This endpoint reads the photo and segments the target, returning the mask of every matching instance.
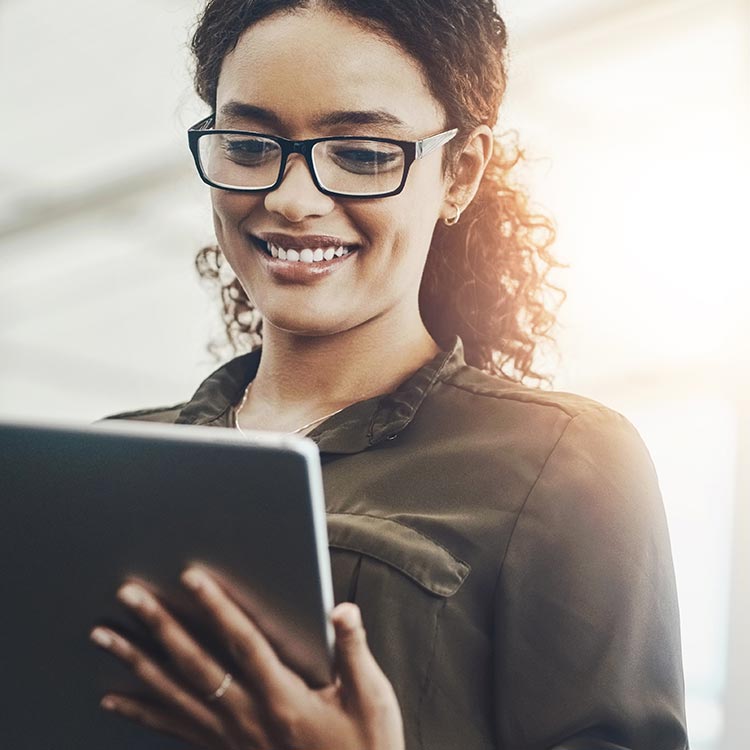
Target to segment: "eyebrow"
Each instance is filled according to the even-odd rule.
[[[343,110],[333,111],[320,116],[313,121],[313,126],[321,128],[348,125],[396,126],[394,127],[409,128],[405,122],[389,111],[382,109],[373,110]],[[251,119],[280,130],[283,124],[280,119],[274,112],[255,105],[232,100],[221,107],[220,114],[224,119],[231,121]]]
[[[240,120],[252,119],[278,128],[280,124],[279,118],[272,112],[257,106],[232,100],[222,106],[219,111],[219,115],[231,123]]]
[[[334,111],[326,114],[316,119],[314,124],[317,126],[328,127],[333,127],[343,125],[382,125],[402,127],[407,127],[405,123],[395,115],[383,109],[375,110],[350,110]]]

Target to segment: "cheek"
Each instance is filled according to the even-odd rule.
[[[427,180],[422,184],[415,182],[397,198],[401,198],[398,204],[394,204],[384,222],[390,229],[393,240],[401,251],[409,249],[411,256],[426,256],[441,209],[442,192]]]
[[[419,286],[430,245],[437,214],[434,206],[421,201],[420,197],[414,199],[409,195],[403,193],[393,199],[385,199],[377,211],[369,211],[367,217],[362,217],[356,222],[365,230],[373,244],[372,253],[363,269],[369,289],[377,286],[379,299],[404,296],[408,290]]]
[[[239,237],[242,232],[240,225],[254,210],[260,202],[259,198],[255,196],[238,194],[220,190],[213,189],[211,196],[215,231],[220,244],[223,248],[225,243],[231,243],[233,237]]]
[[[443,184],[437,172],[433,174],[432,165],[418,165],[413,167],[404,190],[397,195],[372,204],[368,217],[363,217],[362,223],[367,222],[381,238],[393,244],[395,249],[403,250],[405,245],[414,252],[424,245],[425,254],[431,240],[435,225],[439,218],[444,194]],[[429,168],[419,171],[416,166],[423,166]]]
[[[406,206],[401,209],[407,226],[417,241],[430,241],[435,225],[439,218],[446,192],[446,187],[442,173],[439,154],[433,154],[428,157],[432,161],[419,161],[414,164],[408,178],[407,185],[402,195],[405,199]]]

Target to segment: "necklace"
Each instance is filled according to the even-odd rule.
[[[304,433],[308,429],[315,426],[347,408],[351,404],[348,404],[343,407],[315,419],[287,433],[292,434]],[[246,388],[242,399],[239,405],[234,409],[234,426],[243,436],[248,437],[239,424],[239,414],[244,406],[248,396],[252,384],[252,380]]]

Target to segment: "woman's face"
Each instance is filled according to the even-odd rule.
[[[215,228],[221,249],[267,324],[301,335],[324,335],[340,332],[384,316],[402,324],[416,317],[419,284],[435,224],[445,207],[446,186],[441,167],[443,153],[440,149],[413,163],[405,187],[399,195],[374,199],[351,199],[326,196],[316,189],[302,155],[290,155],[281,185],[275,190],[251,194],[212,190]],[[443,108],[432,96],[417,64],[400,48],[338,14],[320,9],[274,15],[249,28],[223,62],[218,84],[216,127],[255,131],[295,139],[340,135],[378,136],[414,141],[447,129]],[[256,238],[273,239],[277,245],[291,249],[346,246],[350,253],[319,264],[270,258]]]

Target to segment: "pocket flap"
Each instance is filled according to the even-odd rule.
[[[361,553],[394,567],[431,593],[440,596],[451,596],[458,590],[470,571],[470,566],[458,558],[437,542],[411,527],[390,519],[369,515],[346,513],[327,513],[329,547]]]

